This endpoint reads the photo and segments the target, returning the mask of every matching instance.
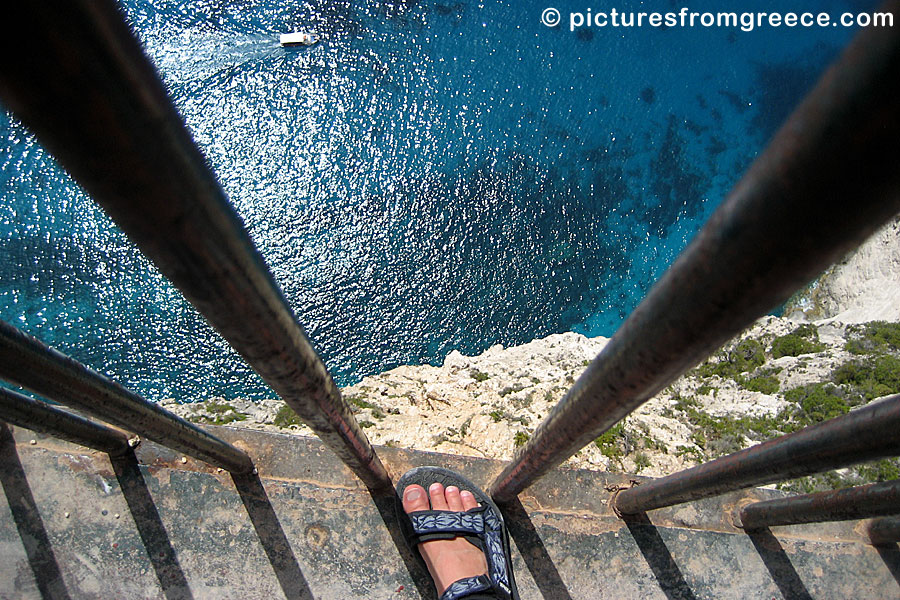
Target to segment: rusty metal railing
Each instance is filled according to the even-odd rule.
[[[755,486],[772,483],[885,457],[900,455],[900,395],[853,411],[847,414],[671,475],[623,491],[616,496],[615,509],[624,514],[633,514]]]
[[[105,452],[113,456],[124,454],[139,442],[139,438],[130,438],[124,433],[103,424],[93,422],[80,416],[59,409],[11,390],[0,387],[0,420],[41,433],[46,433],[73,443]]]
[[[900,479],[854,487],[760,502],[745,506],[739,511],[737,524],[745,530],[761,529],[770,526],[812,523],[828,521],[855,520],[900,513]]]
[[[0,377],[28,389],[49,399],[83,411],[126,430],[136,432],[149,439],[238,474],[249,473],[254,467],[247,454],[195,425],[171,413],[155,403],[148,401],[107,378],[0,320]],[[33,411],[34,418],[42,414],[31,404],[21,406],[21,411]],[[11,402],[19,401],[17,397],[10,397]]]
[[[0,46],[7,56],[21,56],[22,60],[0,60],[0,97],[166,276],[320,438],[373,490],[392,490],[388,474],[292,312],[243,225],[187,131],[158,76],[112,0],[49,0],[16,4],[17,16],[0,21]]]
[[[782,303],[900,210],[900,28],[871,28],[858,35],[790,117],[697,236],[615,334],[611,340],[490,486],[494,499],[507,503],[526,487],[621,420],[754,321]],[[893,0],[882,7],[898,17],[900,2]]]

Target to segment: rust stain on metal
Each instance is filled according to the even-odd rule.
[[[740,517],[740,512],[744,507],[759,501],[757,498],[751,497],[744,497],[732,503],[724,503],[722,507],[723,512],[728,516],[728,520],[734,527],[735,531],[744,531]]]

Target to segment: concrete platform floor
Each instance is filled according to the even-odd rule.
[[[259,477],[238,478],[145,441],[131,459],[111,462],[107,456],[24,430],[0,427],[0,599],[60,598],[271,599],[317,598],[322,600],[435,598],[429,579],[406,548],[398,531],[393,498],[374,498],[318,440],[217,427],[214,433],[244,448],[258,465]],[[733,526],[730,515],[737,504],[780,495],[771,490],[754,490],[660,510],[625,521],[613,514],[608,503],[615,490],[641,479],[620,474],[558,469],[527,490],[506,513],[514,548],[514,568],[523,599],[611,599],[900,598],[900,551],[897,546],[878,549],[866,544],[858,522],[779,528],[750,536]],[[459,470],[478,483],[487,484],[503,465],[497,461],[388,448],[377,448],[395,479],[410,467],[431,464]]]

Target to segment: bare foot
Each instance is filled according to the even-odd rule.
[[[439,597],[448,586],[459,579],[487,574],[487,564],[483,552],[470,543],[464,538],[460,537],[450,540],[431,540],[417,545],[435,583]],[[410,485],[404,490],[403,507],[407,513],[426,510],[463,511],[476,507],[478,503],[472,493],[466,490],[460,491],[456,486],[448,486],[445,491],[441,483],[433,483],[429,489],[431,507],[423,488],[418,485]]]

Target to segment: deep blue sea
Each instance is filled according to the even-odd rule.
[[[630,28],[568,27],[569,12],[610,10],[765,10],[829,12],[872,10],[876,3],[863,0],[724,1],[616,0],[615,5],[556,0],[442,1],[125,0],[123,8],[182,114],[314,344],[341,386],[400,364],[440,364],[451,349],[474,355],[494,344],[513,345],[560,331],[610,336],[701,226],[790,111],[857,30],[842,28]],[[0,110],[0,317],[151,398],[272,397],[263,383],[159,274],[11,114]],[[318,31],[325,40],[313,48],[283,49],[277,34],[296,30]],[[549,5],[563,12],[563,25],[548,29],[539,19]]]

